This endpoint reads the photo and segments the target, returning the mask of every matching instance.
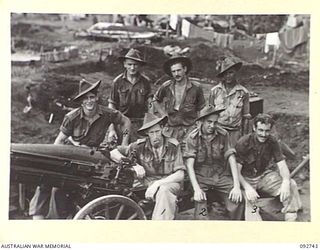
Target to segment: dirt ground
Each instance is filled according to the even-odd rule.
[[[271,62],[269,55],[264,55],[259,44],[251,48],[243,47],[243,43],[235,44],[233,50],[219,48],[205,41],[196,39],[190,40],[164,39],[158,43],[150,44],[143,44],[132,41],[107,42],[75,39],[73,35],[77,30],[89,28],[92,23],[90,18],[78,21],[70,20],[60,20],[57,16],[39,15],[30,14],[26,16],[13,14],[11,23],[12,37],[14,41],[14,54],[40,55],[40,51],[59,50],[72,45],[79,47],[79,57],[69,61],[54,63],[31,64],[23,66],[12,65],[12,73],[11,84],[12,88],[11,105],[12,114],[11,119],[11,142],[24,143],[52,143],[57,135],[62,118],[67,111],[62,110],[55,102],[61,103],[72,108],[74,104],[69,101],[77,90],[79,80],[85,78],[90,81],[102,80],[100,99],[102,103],[106,104],[111,83],[113,78],[123,70],[117,58],[133,46],[142,50],[146,56],[148,63],[143,72],[149,76],[153,83],[152,89],[156,90],[167,78],[163,73],[161,66],[167,58],[161,49],[168,44],[190,47],[190,56],[194,64],[189,76],[199,78],[207,97],[210,89],[217,83],[215,64],[218,57],[226,54],[237,58],[243,61],[244,65],[240,73],[240,81],[250,92],[257,93],[264,101],[264,111],[273,114],[277,121],[276,129],[281,138],[296,154],[296,158],[288,161],[290,170],[294,169],[309,151],[309,76],[308,53],[280,61],[273,67],[269,67]],[[310,221],[310,196],[309,171],[308,166],[295,176],[303,202],[303,210],[299,214],[298,221]],[[27,103],[26,98],[26,86],[31,86],[34,108],[27,114],[22,112]],[[226,219],[218,203],[214,204],[211,213],[212,219]],[[179,215],[179,219],[191,219],[193,211],[189,210]],[[49,123],[50,114],[53,114],[53,121]],[[101,56],[101,50],[108,52]],[[275,220],[282,220],[279,216]]]

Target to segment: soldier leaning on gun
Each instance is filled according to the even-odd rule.
[[[127,145],[131,124],[130,120],[118,111],[98,105],[97,91],[101,81],[99,81],[93,84],[86,81],[87,80],[81,80],[79,87],[79,94],[72,100],[82,103],[80,107],[73,110],[65,115],[64,119],[60,128],[60,132],[55,140],[54,144],[66,144],[68,140],[79,146],[94,147],[98,147],[103,141],[108,128],[112,122],[113,123],[122,127],[123,135],[122,145]],[[54,187],[52,188],[44,186],[38,186],[34,195],[30,203],[29,215],[33,216],[33,219],[44,219],[42,218],[54,219],[65,218],[69,213],[67,205],[71,203],[67,201],[67,194],[61,189]]]
[[[145,112],[147,112],[152,99],[150,79],[140,72],[142,67],[147,63],[143,59],[140,51],[136,49],[130,49],[125,56],[118,57],[123,64],[125,71],[119,75],[113,80],[110,96],[108,100],[109,104],[108,103],[109,108],[117,109],[130,119],[132,123],[132,128],[131,141],[134,141],[139,135],[135,133],[141,125]],[[107,140],[112,141],[122,137],[118,135],[119,128],[111,124]]]
[[[119,161],[125,156],[129,156],[133,154],[137,164],[134,167],[138,178],[135,184],[137,186],[141,185],[147,187],[145,195],[146,199],[151,199],[155,201],[155,205],[152,216],[152,220],[171,220],[175,218],[177,197],[179,193],[184,176],[185,167],[183,161],[182,155],[178,141],[174,138],[170,138],[163,135],[163,129],[167,118],[166,116],[159,118],[152,114],[147,113],[145,117],[143,126],[138,131],[147,137],[140,139],[136,142],[132,143],[128,146],[120,146],[110,152],[111,159],[115,161]]]

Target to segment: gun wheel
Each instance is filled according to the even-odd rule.
[[[146,217],[142,209],[138,205],[138,204],[131,199],[127,197],[119,195],[106,195],[108,196],[103,196],[93,200],[80,209],[74,217],[74,220],[86,219],[91,220],[146,220]]]

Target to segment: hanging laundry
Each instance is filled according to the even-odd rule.
[[[289,54],[290,53],[295,49],[295,47],[307,41],[308,39],[308,34],[307,30],[305,26],[301,26],[301,27],[291,29],[287,29],[283,32],[279,33],[279,37],[281,42],[281,46],[284,50],[285,52]]]
[[[234,35],[232,34],[219,33],[215,32],[215,42],[217,46],[224,48],[232,48],[233,41],[234,39]]]
[[[191,23],[185,19],[183,19],[182,21],[182,25],[181,32],[182,30],[182,35],[186,37],[189,37],[190,31],[190,29]]]
[[[266,38],[264,52],[267,53],[269,52],[269,46],[274,46],[276,50],[277,49],[278,49],[280,45],[279,33],[278,32],[274,32],[272,33],[268,33],[266,34]]]
[[[256,38],[259,40],[261,40],[266,38],[266,34],[262,33],[260,34],[255,34]]]
[[[170,27],[174,30],[176,30],[178,22],[178,15],[170,15],[170,19],[169,23]]]
[[[182,35],[189,38],[202,38],[211,41],[213,41],[215,36],[214,32],[210,31],[208,31],[193,24],[188,21],[189,20],[183,19],[182,22]]]

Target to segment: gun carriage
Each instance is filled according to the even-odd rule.
[[[65,190],[71,196],[76,208],[74,219],[146,219],[150,211],[150,204],[144,200],[144,196],[145,188],[133,188],[134,177],[134,173],[131,167],[134,161],[133,159],[125,159],[118,164],[115,163],[110,160],[109,150],[105,148],[87,148],[68,145],[28,144],[11,144],[11,182],[33,185],[33,186],[44,185],[47,187],[57,187]],[[149,208],[148,212],[145,207]]]

